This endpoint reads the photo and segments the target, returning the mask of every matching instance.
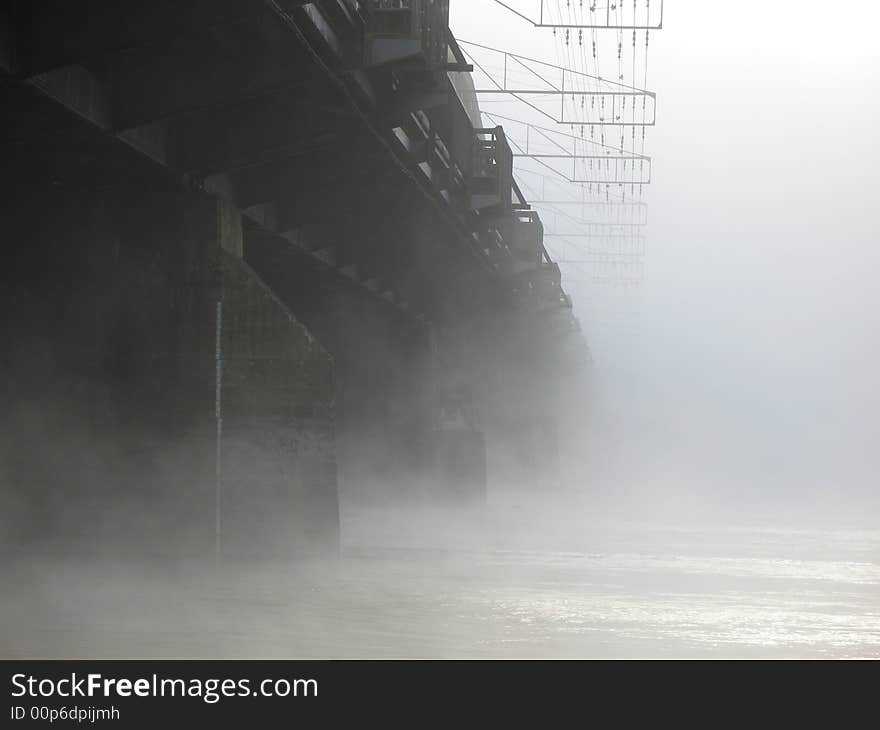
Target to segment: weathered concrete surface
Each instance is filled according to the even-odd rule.
[[[3,480],[0,538],[23,545],[47,541],[70,550],[80,547],[173,554],[210,554],[215,546],[218,434],[218,354],[221,366],[220,515],[224,550],[290,556],[336,546],[338,530],[333,424],[333,360],[241,260],[241,226],[235,211],[207,196],[188,191],[141,188],[95,189],[46,177],[34,165],[0,196],[5,264],[2,271],[3,360],[0,364],[6,407],[0,420]],[[218,303],[225,323],[218,348]]]
[[[317,549],[334,550],[338,542],[338,510],[333,412],[334,385],[332,360],[325,350],[241,261],[223,254],[222,404],[221,506],[223,551],[236,555],[278,553],[292,556]]]
[[[432,479],[432,437],[436,397],[433,367],[435,363],[426,327],[344,277],[332,274],[317,260],[280,237],[251,230],[245,230],[245,259],[332,354],[336,365],[337,443],[340,490],[343,498],[355,502],[418,499],[426,496],[438,486]]]

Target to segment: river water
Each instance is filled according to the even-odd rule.
[[[420,657],[505,658],[528,657],[813,657],[880,657],[880,531],[846,526],[798,528],[767,525],[676,525],[576,518],[562,511],[540,515],[527,509],[489,512],[479,515],[367,512],[344,513],[344,546],[339,560],[293,566],[224,564],[217,573],[188,566],[134,566],[109,559],[26,560],[8,574],[2,610],[3,630],[0,654],[5,657],[244,657],[251,658]]]

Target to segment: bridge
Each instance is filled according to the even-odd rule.
[[[2,425],[4,528],[19,540],[192,554],[293,556],[336,549],[340,504],[410,499],[481,503],[488,482],[520,481],[545,489],[554,482],[555,416],[567,373],[589,360],[557,263],[547,254],[542,221],[513,179],[513,154],[503,126],[484,127],[468,61],[449,29],[447,0],[158,0],[2,1],[0,7],[0,132],[5,390],[8,408]]]

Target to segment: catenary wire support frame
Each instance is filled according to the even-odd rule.
[[[595,75],[513,53],[486,45],[458,39],[459,45],[501,55],[502,66],[499,72],[490,71],[487,64],[481,63],[468,48],[462,48],[463,53],[486,78],[492,86],[474,89],[478,96],[508,95],[522,102],[556,123],[580,126],[652,127],[656,125],[657,98],[654,92]],[[565,98],[590,98],[596,116],[587,119],[566,119]],[[560,111],[557,117],[526,98],[527,96],[540,97],[554,96],[560,98]],[[639,119],[625,119],[625,100],[631,100],[630,108],[634,108],[640,101],[645,114]],[[536,84],[530,87],[522,83],[512,83],[511,75],[516,72],[524,73]]]
[[[603,144],[500,115],[484,112],[484,116],[496,125],[501,120],[518,124],[525,128],[525,142],[518,141],[508,134],[508,141],[515,148],[512,153],[513,158],[529,158],[563,176],[569,183],[608,185],[646,185],[652,182],[652,161],[649,156],[622,150]],[[572,167],[570,175],[553,167],[551,161],[567,162],[571,160]],[[536,150],[532,147],[536,137],[549,146]],[[590,175],[583,164],[584,172],[579,174],[579,162],[589,163]],[[587,146],[600,150],[605,154],[596,154],[586,150]],[[583,151],[578,150],[579,145],[583,147]]]
[[[611,4],[610,0],[601,8],[595,8],[606,12],[598,14],[598,18],[590,22],[575,22],[565,23],[551,21],[545,11],[546,0],[541,0],[538,17],[532,17],[512,7],[502,0],[493,0],[496,4],[531,24],[536,28],[610,30],[663,30],[663,0],[659,0],[659,19],[652,24],[649,13],[644,23],[640,23],[634,18],[631,23],[616,21],[611,15]],[[649,10],[648,4],[645,10]]]

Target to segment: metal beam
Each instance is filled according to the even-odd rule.
[[[541,164],[546,165],[566,178],[568,182],[578,184],[622,185],[647,185],[651,183],[652,175],[651,161],[631,156],[605,156],[573,154],[535,154],[515,153],[513,158],[525,158],[532,159]],[[570,177],[567,177],[568,173],[553,168],[546,160],[559,160],[572,162]],[[579,171],[578,161],[599,161],[595,169]],[[627,167],[628,162],[633,163]]]
[[[88,0],[88,7],[68,0],[31,0],[20,4],[15,19],[20,41],[20,74],[30,75],[65,66],[105,60],[140,49],[150,48],[157,49],[185,38],[194,38],[207,31],[268,14],[269,10],[262,0],[156,0],[146,3],[139,0]]]
[[[208,112],[188,114],[176,119],[172,126],[173,145],[176,152],[175,164],[179,169],[201,176],[262,165],[307,154],[318,149],[331,150],[350,134],[355,124],[352,116],[320,104],[314,104],[301,95],[279,94]]]
[[[555,233],[553,232],[545,232],[545,238],[569,238],[592,239],[630,241],[637,242],[646,241],[645,235],[640,234],[605,234],[581,232]]]
[[[274,18],[268,17],[243,33],[235,33],[221,38],[209,37],[196,44],[186,41],[177,42],[155,54],[147,50],[127,56],[105,70],[114,90],[114,124],[119,130],[196,111],[218,108],[295,89],[320,87],[314,84],[313,68],[303,51],[290,41],[283,29],[274,24]]]
[[[507,95],[525,104],[556,123],[583,126],[620,126],[647,127],[656,125],[656,93],[633,86],[477,43],[460,41],[466,47],[501,55],[503,71],[494,73],[476,59],[471,51],[465,51],[476,67],[489,81],[490,87],[476,90],[479,96]],[[590,106],[583,105],[585,119],[566,119],[565,98],[591,98]],[[559,97],[560,109],[558,116],[539,106],[528,97]],[[510,77],[510,67],[528,74],[534,85],[526,85],[521,81],[513,83]],[[627,97],[632,99],[630,120],[625,118],[627,113],[625,106]],[[640,98],[641,110],[637,109]]]
[[[537,17],[528,15],[512,7],[502,0],[493,0],[496,4],[538,28],[570,29],[625,30],[661,30],[663,26],[663,0],[659,0],[659,17],[655,14],[655,21],[651,20],[649,1],[645,3],[645,20],[639,21],[637,9],[633,13],[632,20],[621,19],[617,14],[612,18],[612,5],[611,0],[607,0],[604,6],[598,7],[595,0],[587,0],[593,4],[588,5],[589,14],[586,19],[582,18],[566,23],[562,18],[558,22],[553,20],[550,10],[545,7],[546,0],[540,0],[540,5]],[[618,2],[619,7],[624,11],[624,2]]]
[[[575,93],[579,86],[573,79],[585,84],[592,84],[597,87],[590,91],[591,94],[619,92],[627,92],[631,95],[656,98],[656,93],[635,86],[533,58],[474,42],[459,40],[460,44],[467,47],[462,51],[493,84],[492,90],[496,93]],[[473,52],[467,49],[478,49],[499,55],[503,70],[500,74],[492,73],[474,59]],[[523,89],[510,88],[512,70],[526,73],[535,80],[537,88],[531,87]],[[478,93],[489,93],[486,89]],[[608,88],[598,88],[603,84]]]

